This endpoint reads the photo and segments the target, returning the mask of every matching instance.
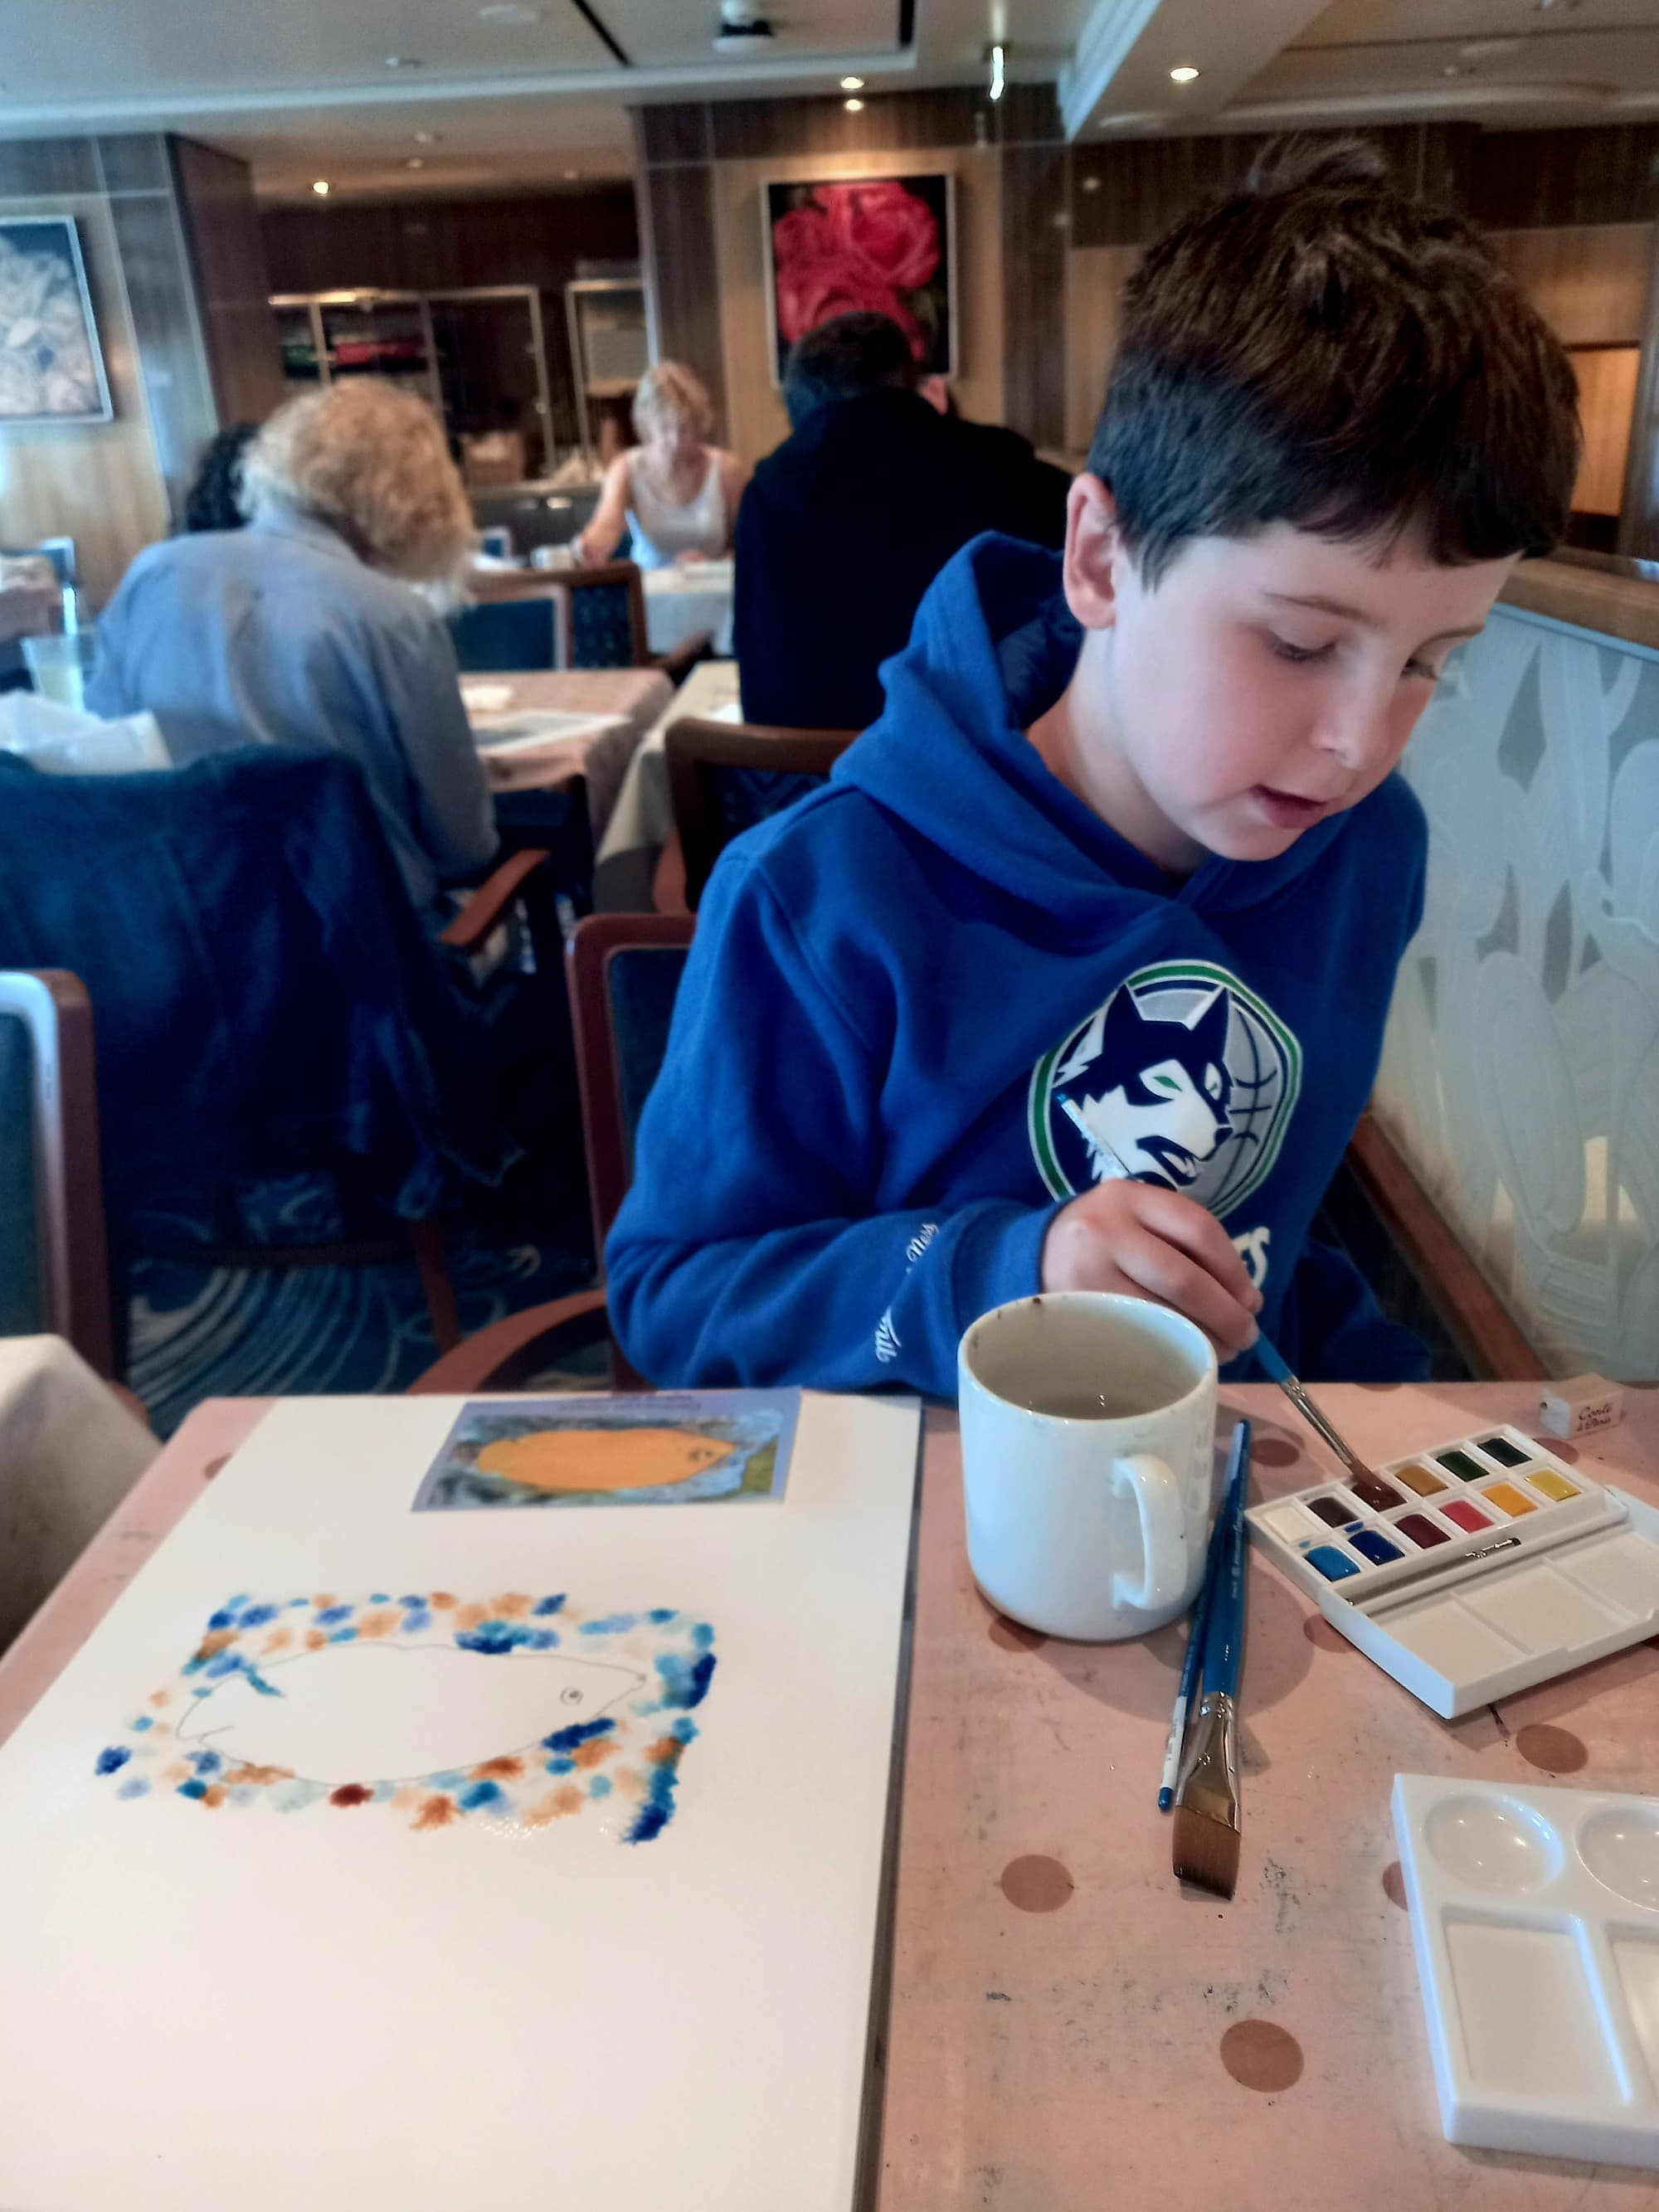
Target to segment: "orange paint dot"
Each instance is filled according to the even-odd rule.
[[[416,1830],[428,1830],[446,1826],[457,1816],[453,1801],[446,1795],[435,1794],[426,1798],[413,1825]]]
[[[644,1757],[656,1765],[671,1765],[677,1762],[684,1747],[677,1737],[667,1735],[659,1739],[647,1748]]]
[[[372,1790],[362,1784],[351,1784],[339,1786],[331,1793],[328,1802],[334,1806],[343,1808],[353,1808],[368,1802],[373,1795]]]
[[[455,1611],[454,1624],[457,1632],[464,1632],[481,1626],[489,1616],[489,1609],[482,1603],[473,1602],[459,1607]]]
[[[166,1783],[176,1786],[191,1778],[191,1769],[184,1762],[173,1762],[162,1771],[161,1780]]]
[[[320,1630],[312,1629],[306,1633],[305,1643],[307,1649],[314,1650],[321,1648],[328,1640],[325,1633]]]
[[[492,1599],[489,1604],[489,1611],[495,1617],[509,1620],[520,1618],[528,1613],[532,1601],[530,1596],[519,1593],[508,1593]]]
[[[161,1689],[151,1694],[149,1700],[150,1705],[159,1709],[164,1707],[171,1702],[173,1692],[167,1689]]]
[[[391,1611],[381,1611],[365,1615],[356,1625],[360,1638],[380,1638],[389,1633],[397,1626],[398,1616]]]
[[[198,1802],[208,1808],[216,1809],[222,1806],[226,1796],[225,1788],[221,1784],[215,1784],[208,1787]]]
[[[319,1612],[331,1608],[339,1601],[333,1594],[325,1594],[315,1596],[312,1601],[314,1608]]]
[[[293,1635],[288,1628],[280,1628],[271,1632],[265,1640],[262,1648],[262,1656],[269,1656],[290,1648],[293,1643]]]
[[[572,1784],[565,1783],[554,1791],[551,1802],[554,1813],[560,1814],[571,1814],[580,1811],[584,1801],[582,1791]]]
[[[454,1607],[458,1601],[453,1594],[446,1591],[435,1591],[429,1595],[428,1603],[433,1609],[447,1610]]]
[[[584,1770],[595,1768],[612,1755],[617,1747],[613,1740],[605,1738],[589,1740],[576,1747],[570,1755],[576,1767]]]
[[[520,1776],[524,1771],[523,1760],[515,1756],[503,1755],[483,1762],[471,1770],[471,1778],[511,1778]]]
[[[228,1629],[215,1632],[204,1636],[195,1656],[200,1659],[210,1658],[237,1641],[238,1632]]]

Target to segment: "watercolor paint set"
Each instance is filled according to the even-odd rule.
[[[1659,1801],[1559,1788],[1484,1784],[1449,1777],[1396,1776],[1392,1805],[1445,2137],[1455,2144],[1579,2160],[1659,2167]]]
[[[1511,1426],[1486,1428],[1359,1475],[1350,1474],[1249,1509],[1252,1537],[1348,1639],[1439,1715],[1449,1718],[1636,1643],[1659,1631],[1659,1510],[1592,1480]]]

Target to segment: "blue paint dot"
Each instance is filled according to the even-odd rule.
[[[665,1626],[672,1621],[676,1616],[673,1608],[653,1608],[647,1616],[653,1625]]]
[[[431,1615],[424,1612],[411,1612],[405,1615],[402,1626],[404,1633],[419,1633],[431,1627]]]
[[[220,1770],[222,1764],[221,1755],[210,1750],[190,1753],[191,1762],[198,1776],[210,1776]]]
[[[209,1632],[221,1631],[234,1626],[234,1615],[228,1610],[221,1609],[210,1615],[208,1623]]]
[[[453,1791],[459,1790],[465,1779],[464,1773],[459,1771],[447,1771],[422,1778],[433,1789]]]
[[[310,1601],[307,1598],[302,1596],[294,1598],[288,1601],[289,1609],[307,1607]]]
[[[240,1626],[245,1629],[265,1625],[276,1618],[278,1611],[277,1606],[267,1603],[249,1607],[240,1616]]]
[[[154,1724],[153,1718],[148,1716],[141,1716],[131,1724],[134,1732],[143,1733],[151,1729]]]
[[[242,1662],[238,1654],[229,1650],[224,1650],[217,1654],[206,1663],[205,1671],[210,1677],[219,1679],[228,1674],[241,1670]]]
[[[531,1632],[526,1640],[527,1649],[544,1650],[556,1648],[560,1643],[556,1632],[546,1630]]]
[[[358,1632],[355,1626],[334,1630],[329,1638],[330,1643],[340,1643],[357,1639]]]
[[[556,1613],[563,1609],[566,1601],[564,1593],[543,1597],[534,1607],[533,1611],[537,1616],[545,1616]]]
[[[545,1762],[545,1771],[550,1775],[563,1775],[574,1771],[574,1760],[568,1756],[555,1756]]]
[[[542,1747],[555,1753],[572,1753],[583,1743],[613,1731],[615,1723],[609,1717],[603,1717],[588,1723],[574,1724],[552,1733],[542,1740]]]
[[[371,1593],[369,1602],[375,1605],[383,1605],[391,1601],[387,1594],[384,1593]]]
[[[602,1798],[611,1794],[612,1787],[610,1778],[601,1774],[593,1777],[588,1785],[588,1795],[594,1799]]]
[[[123,1799],[135,1799],[149,1793],[151,1786],[149,1781],[143,1776],[135,1775],[129,1778],[119,1785],[117,1793],[118,1797]]]
[[[699,1705],[706,1695],[716,1662],[711,1653],[704,1652],[690,1662],[675,1653],[658,1656],[655,1668],[662,1681],[661,1703],[665,1709],[690,1709]]]
[[[456,1634],[455,1642],[459,1648],[489,1656],[500,1656],[509,1653],[529,1638],[531,1632],[501,1621],[489,1621],[483,1624],[474,1632]]]
[[[711,1648],[714,1641],[714,1632],[710,1625],[700,1624],[692,1628],[690,1640],[694,1646],[700,1650],[706,1650]]]
[[[637,1626],[638,1616],[631,1613],[618,1613],[609,1618],[582,1623],[580,1632],[587,1637],[625,1632]]]
[[[199,1779],[193,1779],[179,1786],[178,1794],[199,1801],[206,1796],[207,1785]]]
[[[131,1749],[124,1747],[107,1747],[100,1752],[95,1763],[95,1772],[100,1776],[113,1773],[128,1762],[131,1756]]]
[[[428,1603],[427,1597],[422,1594],[410,1593],[402,1595],[398,1602],[405,1607],[413,1610],[424,1610]]]
[[[471,1811],[488,1807],[501,1798],[502,1793],[495,1782],[485,1778],[477,1782],[460,1796],[459,1802],[463,1810]]]
[[[349,1603],[341,1603],[317,1612],[316,1619],[319,1626],[326,1626],[343,1621],[349,1617],[355,1608]]]

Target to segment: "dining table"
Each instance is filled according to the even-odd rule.
[[[642,570],[647,638],[650,652],[659,654],[672,652],[689,638],[703,633],[712,636],[714,654],[728,658],[733,651],[734,561],[729,556],[668,563]]]
[[[596,848],[605,834],[635,751],[671,708],[674,695],[671,679],[658,668],[502,672],[462,678],[461,691],[492,790],[500,793],[552,788],[580,775],[585,779],[591,827]]]
[[[1628,2168],[1454,2147],[1442,2137],[1389,1796],[1396,1772],[1650,1793],[1659,1771],[1659,1638],[1447,1722],[1361,1656],[1272,1564],[1252,1553],[1241,1703],[1242,1853],[1232,1899],[1180,1886],[1170,1872],[1170,1823],[1154,1802],[1184,1634],[1178,1625],[1132,1642],[1092,1646],[1043,1636],[999,1613],[978,1594],[965,1557],[958,1425],[953,1408],[927,1409],[915,1537],[914,1588],[877,1964],[860,2204],[890,2212],[1182,2212],[1198,2205],[1290,2212],[1629,2212],[1656,2201],[1656,2177]],[[217,1400],[196,1408],[0,1663],[0,1741],[16,1725],[267,1410],[270,1400]],[[1323,1386],[1322,1407],[1363,1457],[1383,1462],[1504,1421],[1535,1433],[1537,1383]],[[1272,1498],[1328,1476],[1334,1464],[1270,1386],[1222,1387],[1219,1438],[1243,1413],[1254,1425],[1253,1496]],[[1551,1450],[1590,1475],[1659,1504],[1659,1392],[1631,1391],[1621,1425]]]
[[[738,665],[733,659],[716,659],[696,663],[634,750],[596,854],[595,906],[601,911],[649,911],[656,864],[675,827],[665,747],[665,732],[672,722],[689,719],[741,721]]]

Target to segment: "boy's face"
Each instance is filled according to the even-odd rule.
[[[1128,839],[1167,869],[1189,872],[1207,852],[1241,860],[1275,858],[1312,823],[1358,804],[1392,770],[1454,645],[1480,630],[1516,558],[1449,568],[1432,562],[1410,531],[1394,545],[1337,543],[1281,522],[1246,538],[1211,537],[1184,543],[1155,587],[1149,587],[1117,536],[1109,493],[1086,476],[1073,485],[1065,570],[1068,604],[1091,634],[1067,696],[1069,782]]]

